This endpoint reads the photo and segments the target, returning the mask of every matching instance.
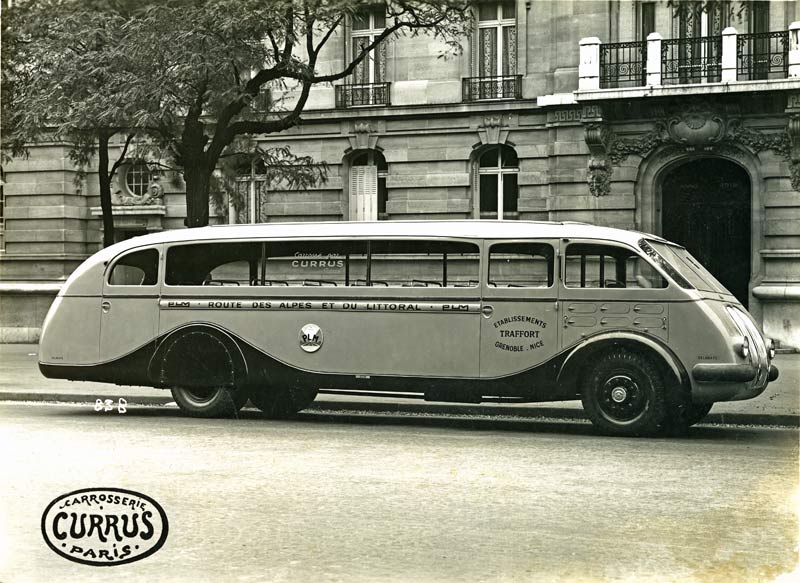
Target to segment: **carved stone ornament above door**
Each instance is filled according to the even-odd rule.
[[[584,137],[590,152],[590,158],[587,171],[587,180],[591,193],[595,196],[608,195],[610,191],[613,167],[618,166],[631,155],[647,156],[657,148],[665,148],[672,154],[697,152],[720,153],[727,152],[737,146],[744,146],[755,154],[765,150],[772,150],[785,159],[792,159],[792,182],[795,189],[800,191],[800,113],[791,117],[786,132],[765,132],[745,126],[743,117],[739,113],[732,114],[716,106],[709,100],[698,98],[675,104],[653,120],[651,129],[635,138],[625,138],[615,135],[610,127],[610,123],[599,115],[593,119],[584,119]],[[795,139],[791,139],[793,128],[797,130]],[[796,141],[798,147],[792,147]]]

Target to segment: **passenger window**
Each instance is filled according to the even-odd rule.
[[[182,245],[170,248],[167,253],[166,285],[211,286],[333,287],[357,286],[386,287],[478,287],[480,249],[474,244],[440,241],[357,241],[325,240],[299,241],[292,240],[257,243],[221,243]]]
[[[439,241],[397,240],[399,241],[371,241],[370,246],[370,268],[366,285],[392,287],[427,287],[432,288],[455,287],[478,287],[480,254],[478,246],[470,243]]]
[[[109,285],[147,286],[156,285],[158,273],[158,261],[159,255],[157,249],[147,249],[145,250],[137,251],[124,256],[115,263],[110,273],[108,281]]]
[[[490,252],[488,285],[492,287],[525,287],[544,288],[551,287],[553,282],[554,251],[551,245],[538,243],[504,243],[492,245]]]
[[[167,250],[165,283],[169,285],[202,286],[238,286],[259,285],[258,267],[261,256],[263,243],[255,243],[226,242],[222,243],[178,245]]]
[[[661,288],[666,287],[666,282],[654,268],[632,250],[609,245],[589,244],[572,244],[567,247],[565,260],[566,266],[564,279],[566,287],[577,288]]]
[[[255,277],[251,277],[251,263],[244,260],[239,260],[223,264],[212,269],[207,276],[203,285],[232,286],[243,286],[256,284]]]
[[[367,272],[367,243],[363,241],[334,241],[295,241],[267,243],[265,265],[264,285],[269,286],[339,287],[351,285],[357,285],[357,281],[365,281]]]

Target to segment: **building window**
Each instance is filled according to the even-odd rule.
[[[229,200],[229,222],[233,224],[248,224],[266,222],[266,215],[265,208],[267,193],[267,183],[266,166],[262,160],[252,161],[249,170],[238,174],[235,181],[236,202]]]
[[[655,11],[656,3],[652,1],[638,3],[639,13],[638,11],[639,27],[639,40],[646,41],[649,34],[656,32],[655,25]]]
[[[719,82],[721,78],[722,52],[722,31],[728,24],[731,16],[730,3],[725,1],[688,1],[675,3],[672,10],[672,38],[662,40],[662,84],[678,84]]]
[[[518,183],[519,163],[518,158],[513,148],[505,145],[500,145],[491,147],[483,152],[478,161],[478,174],[479,182],[478,187],[479,211],[478,218],[493,219],[497,218],[501,219],[516,218],[518,214]]]
[[[351,56],[353,60],[382,33],[385,28],[385,14],[384,7],[361,10],[355,13],[352,19],[351,42]],[[367,57],[354,69],[352,83],[357,84],[383,83],[386,78],[386,43],[381,43],[376,49],[370,52]]]
[[[516,74],[517,64],[515,2],[490,2],[478,4],[478,73],[480,77],[508,76]]]
[[[350,170],[349,217],[350,221],[369,221],[387,218],[386,204],[388,197],[386,178],[388,174],[388,165],[383,155],[379,151],[370,150],[358,153],[353,157]]]
[[[389,84],[386,80],[386,41],[382,43],[367,54],[358,64],[345,84],[336,86],[335,91],[336,108],[343,108],[361,106],[390,105]],[[385,8],[381,6],[365,8],[352,15],[348,51],[348,61],[354,61],[385,30]]]
[[[477,5],[477,30],[474,39],[473,62],[473,73],[478,76],[464,78],[462,82],[462,99],[467,102],[479,100],[498,99],[521,99],[521,75],[517,75],[517,40],[516,9],[515,2],[483,2]]]
[[[748,31],[752,34],[759,34],[769,32],[769,16],[770,4],[769,0],[752,0],[747,3],[748,23]]]
[[[150,169],[146,163],[139,161],[135,161],[128,165],[126,169],[124,182],[130,194],[137,196],[144,196],[148,191],[151,177],[151,173]]]

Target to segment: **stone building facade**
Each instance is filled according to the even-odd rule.
[[[476,25],[461,54],[436,58],[445,48],[427,36],[404,36],[389,43],[342,85],[314,88],[303,124],[282,134],[257,138],[263,144],[288,144],[296,154],[310,155],[329,165],[329,180],[308,191],[281,190],[256,168],[242,172],[236,183],[241,199],[229,208],[216,209],[216,221],[245,222],[342,220],[473,219],[580,221],[657,233],[686,245],[748,306],[768,334],[786,346],[800,347],[800,49],[798,42],[800,11],[794,2],[715,2],[520,0],[513,2],[475,2]],[[100,242],[99,202],[92,178],[76,182],[63,147],[55,144],[35,150],[30,158],[4,167],[4,250],[0,258],[0,299],[3,340],[34,339],[54,289]],[[122,234],[181,227],[185,210],[179,176],[163,175],[149,197],[152,180],[137,179],[134,162],[120,176],[115,221]],[[320,69],[337,69],[362,41],[386,25],[381,9],[369,8],[333,40]]]

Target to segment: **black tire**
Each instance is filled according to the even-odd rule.
[[[624,436],[651,435],[659,433],[664,427],[667,417],[667,398],[663,377],[657,365],[649,358],[638,353],[623,349],[617,349],[598,356],[596,364],[591,365],[582,385],[582,401],[585,412],[594,425],[607,434]]]
[[[317,389],[299,388],[285,388],[264,387],[251,390],[250,402],[260,410],[265,418],[272,419],[286,419],[293,416],[310,405],[316,397]]]
[[[675,433],[680,434],[706,417],[712,408],[713,403],[705,404],[692,403],[689,397],[681,403],[675,405],[670,414],[668,422],[670,429]]]
[[[173,397],[180,408],[191,416],[205,418],[235,416],[248,400],[249,396],[247,391],[241,388],[215,387],[211,388],[199,387],[173,387],[171,390]]]

